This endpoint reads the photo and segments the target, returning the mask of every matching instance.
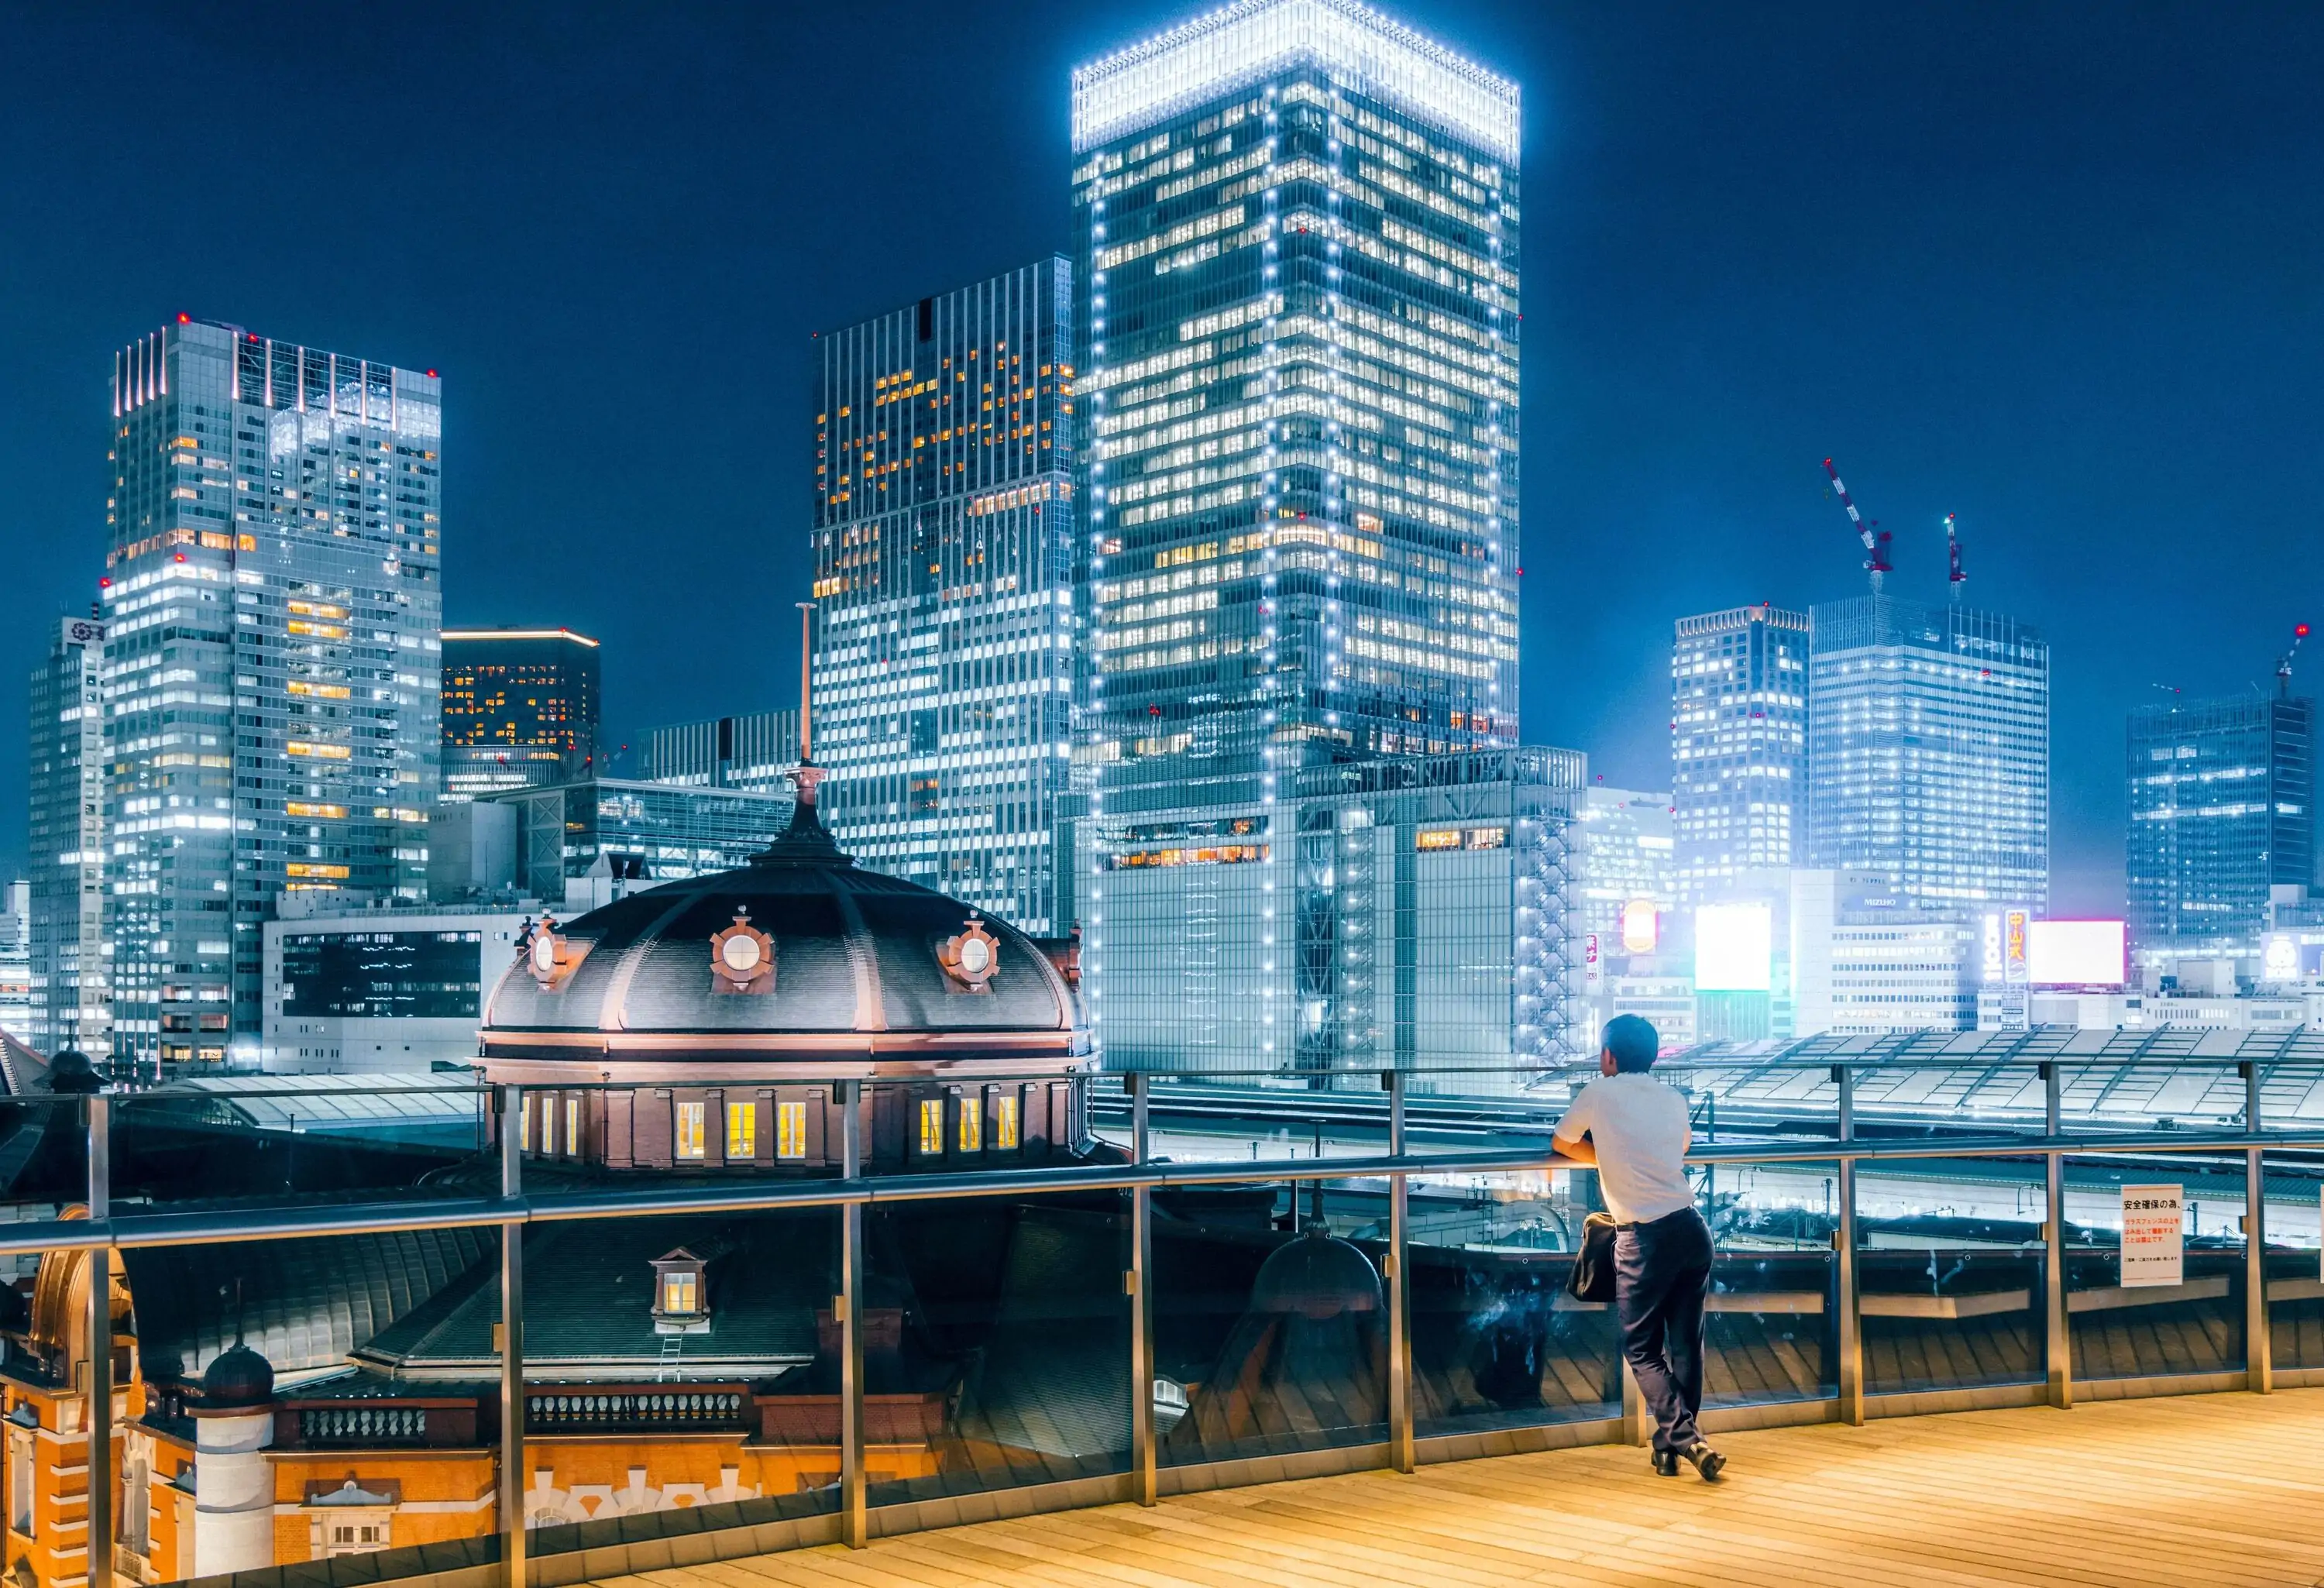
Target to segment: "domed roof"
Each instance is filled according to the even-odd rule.
[[[213,1360],[202,1376],[202,1409],[217,1411],[263,1407],[273,1400],[273,1371],[264,1356],[239,1341]]]
[[[1313,1228],[1307,1233],[1277,1249],[1262,1264],[1255,1279],[1250,1309],[1253,1313],[1298,1314],[1318,1322],[1345,1314],[1379,1311],[1384,1305],[1379,1279],[1370,1260],[1357,1246]]]
[[[1022,1058],[1086,1055],[1090,1044],[1071,989],[1032,939],[962,902],[916,883],[857,869],[823,830],[810,799],[801,801],[790,830],[745,868],[646,889],[563,924],[540,928],[501,976],[485,1006],[481,1036],[486,1058],[840,1058],[851,1055]]]

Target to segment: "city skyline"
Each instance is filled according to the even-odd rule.
[[[1799,608],[1862,588],[1848,527],[1817,475],[1823,453],[1840,453],[1864,506],[1897,533],[1893,590],[1933,602],[1943,579],[1938,515],[1960,512],[1974,604],[2019,614],[2053,639],[2058,811],[2053,893],[2061,912],[2116,912],[2122,904],[2119,749],[2124,715],[2161,682],[2210,695],[2260,685],[2307,592],[2255,568],[2285,559],[2315,465],[2274,439],[2313,385],[2254,340],[2313,345],[2314,304],[2261,267],[2191,245],[2203,220],[2239,235],[2261,189],[2301,180],[2313,150],[2276,132],[2301,49],[2251,51],[2232,25],[2107,38],[2099,49],[2058,18],[2023,18],[1974,38],[1910,19],[1735,18],[1672,10],[1627,23],[1424,4],[1397,16],[1526,85],[1532,198],[1525,248],[1538,278],[1527,402],[1535,416],[1521,739],[1586,748],[1607,781],[1653,788],[1665,780],[1668,622],[1756,600]],[[447,615],[456,622],[565,622],[606,636],[616,660],[607,716],[621,726],[780,703],[793,666],[740,586],[788,596],[806,584],[805,526],[741,478],[693,481],[665,515],[696,527],[703,551],[595,594],[581,569],[620,554],[639,492],[666,488],[590,470],[604,502],[530,498],[554,441],[493,390],[567,364],[580,314],[618,339],[643,333],[687,371],[746,319],[772,369],[768,392],[687,446],[715,457],[724,425],[797,434],[783,349],[831,325],[1063,244],[1065,70],[1187,17],[1157,5],[1084,16],[938,21],[924,74],[977,60],[976,31],[1036,40],[1051,59],[1013,60],[973,88],[967,112],[992,138],[978,153],[936,152],[925,175],[879,127],[852,162],[910,177],[896,199],[844,198],[859,236],[744,287],[726,248],[682,234],[652,258],[649,282],[705,284],[726,313],[622,319],[649,288],[610,279],[621,252],[595,243],[551,275],[579,292],[560,314],[464,298],[424,273],[408,300],[381,299],[376,267],[353,256],[339,277],[263,243],[212,261],[197,246],[148,260],[124,247],[84,281],[63,282],[71,242],[21,244],[0,259],[0,282],[51,308],[0,345],[18,366],[57,371],[3,444],[42,542],[12,592],[22,634],[85,605],[99,493],[69,466],[86,403],[65,402],[106,350],[182,309],[447,372],[447,406],[473,392],[478,429],[445,490],[471,534],[447,568]],[[134,240],[132,223],[70,207],[66,180],[102,176],[138,123],[106,132],[52,88],[97,42],[72,22],[37,20],[20,60],[53,60],[11,107],[58,157],[5,179],[78,235]],[[518,220],[487,222],[475,182],[457,189],[434,245],[471,259],[532,257],[521,237],[622,203],[657,208],[632,176],[613,198],[584,200],[561,171]],[[1796,106],[1834,104],[1825,73],[1797,58],[1821,28],[1861,78],[1887,87],[1891,114],[1850,151],[1840,124],[1803,131]],[[1674,261],[1654,214],[1604,188],[1702,197],[1722,178],[1744,188],[1700,209],[1724,227],[1720,261]],[[636,42],[653,60],[683,60],[711,34],[737,45],[720,72],[775,80],[765,34],[710,11]],[[2007,59],[1976,127],[1938,126],[1945,68]],[[1737,133],[1715,153],[1646,125],[1677,91],[1702,106],[1681,127]],[[2137,193],[2206,190],[2181,232],[2155,235]],[[649,144],[681,192],[734,174],[729,164]],[[2034,218],[2006,255],[1933,220]],[[765,698],[701,699],[701,668],[733,665]],[[2172,149],[2190,117],[2212,128],[2217,171]],[[652,644],[676,598],[697,604],[688,647]],[[19,743],[0,762],[7,828],[21,832]],[[558,65],[585,83],[611,67],[581,44],[558,44]],[[2165,446],[2200,429],[2186,413],[2217,414],[2237,443]],[[1743,426],[1724,416],[1745,383],[1773,418]],[[426,94],[456,95],[460,68],[420,61]],[[2081,242],[2057,259],[2033,258],[2070,217]],[[1841,237],[1852,272],[1803,251]],[[435,172],[445,146],[425,133],[415,157]],[[2156,303],[2184,307],[2167,334],[2148,321]],[[1714,83],[1724,49],[1748,86]],[[174,37],[160,13],[131,29]],[[2023,347],[1994,366],[2005,331]],[[1671,416],[1641,415],[1679,391]]]

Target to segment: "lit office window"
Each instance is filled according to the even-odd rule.
[[[803,1102],[780,1103],[777,1108],[777,1134],[776,1155],[779,1159],[800,1160],[807,1156],[807,1105]]]
[[[576,1097],[567,1098],[565,1104],[565,1128],[566,1151],[567,1155],[577,1156],[580,1151],[580,1135],[581,1101]]]
[[[924,1154],[941,1154],[944,1149],[943,1117],[944,1106],[941,1099],[927,1099],[919,1104],[919,1148]]]
[[[726,1157],[730,1159],[748,1159],[755,1155],[756,1130],[756,1107],[754,1103],[729,1103],[726,1108]]]
[[[676,1112],[676,1157],[681,1160],[701,1160],[705,1156],[705,1104],[698,1101],[678,1103]]]
[[[982,1118],[981,1099],[972,1096],[964,1096],[959,1103],[958,1149],[964,1152],[973,1152],[982,1150]]]
[[[1007,1092],[997,1097],[994,1113],[994,1147],[1001,1150],[1013,1150],[1019,1145],[1019,1098],[1012,1092]]]

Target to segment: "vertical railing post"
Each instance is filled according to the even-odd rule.
[[[512,1219],[501,1224],[501,1371],[499,1402],[501,1437],[498,1510],[506,1588],[525,1588],[528,1572],[525,1504],[525,1444],[527,1409],[523,1375],[523,1335],[522,1223]],[[524,1088],[509,1085],[501,1088],[500,1149],[500,1193],[504,1201],[513,1201],[521,1196]]]
[[[864,1204],[853,1198],[841,1208],[840,1291],[832,1303],[840,1326],[841,1539],[849,1548],[864,1548],[869,1543],[867,1480],[864,1463],[864,1350],[861,1310],[864,1289]],[[842,1113],[842,1173],[849,1183],[861,1179],[862,1170],[862,1082],[842,1081],[835,1087]]]
[[[1409,1473],[1416,1467],[1413,1397],[1410,1288],[1408,1273],[1408,1181],[1400,1169],[1390,1175],[1388,1249],[1386,1260],[1388,1315],[1388,1381],[1389,1464],[1395,1472]],[[1389,1097],[1388,1149],[1391,1156],[1400,1158],[1406,1152],[1406,1075],[1392,1069],[1381,1076]]]
[[[1861,1344],[1857,1251],[1857,1164],[1847,1152],[1855,1137],[1853,1066],[1841,1063],[1831,1069],[1838,1090],[1838,1131],[1844,1153],[1838,1165],[1838,1225],[1833,1233],[1837,1317],[1837,1380],[1840,1421],[1860,1427],[1865,1420],[1864,1357]]]
[[[2264,1150],[2255,1145],[2246,1150],[2246,1208],[2245,1218],[2246,1313],[2246,1388],[2258,1394],[2273,1392],[2271,1326],[2266,1294]],[[2258,1135],[2262,1127],[2262,1076],[2257,1063],[2247,1061],[2240,1066],[2246,1086],[2246,1128],[2248,1134]]]
[[[2067,1297],[2067,1254],[2064,1154],[2054,1148],[2045,1152],[2044,1295],[2046,1390],[2049,1405],[2062,1409],[2072,1406],[2072,1362]],[[2041,1065],[2045,1097],[2045,1136],[2054,1142],[2062,1134],[2062,1077],[2059,1065],[2053,1061]]]
[[[88,1287],[85,1324],[89,1353],[88,1377],[85,1534],[87,1588],[113,1588],[114,1505],[112,1336],[110,1315],[110,1246],[98,1244],[88,1251]],[[94,1094],[86,1099],[88,1186],[88,1217],[93,1222],[109,1218],[109,1099]]]
[[[1129,1266],[1123,1282],[1130,1306],[1130,1471],[1132,1497],[1140,1506],[1154,1506],[1158,1500],[1157,1440],[1154,1411],[1155,1366],[1151,1286],[1152,1215],[1151,1187],[1141,1183],[1131,1187]],[[1131,1153],[1133,1164],[1145,1165],[1150,1157],[1150,1076],[1135,1073],[1124,1076],[1124,1085],[1131,1103]]]

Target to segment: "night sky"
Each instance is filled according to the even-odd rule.
[[[1943,600],[1942,513],[1961,515],[1971,600],[2041,623],[2054,642],[2054,900],[2061,914],[2120,910],[2123,714],[2165,685],[2223,693],[2264,682],[2294,621],[2324,614],[2316,512],[2324,494],[2323,9],[2310,5],[1559,4],[1410,0],[1392,12],[1524,86],[1524,721],[1527,739],[1586,749],[1608,784],[1667,788],[1667,654],[1674,617],[1762,599],[1796,606],[1861,590],[1860,553],[1820,467],[1832,454],[1861,505],[1897,535],[1892,589]],[[0,508],[20,557],[0,586],[0,658],[14,700],[56,614],[82,608],[101,570],[109,355],[179,311],[444,374],[447,619],[570,625],[602,639],[611,733],[791,699],[812,454],[808,337],[1065,246],[1068,69],[1194,13],[1175,1],[859,4],[712,6],[0,5]],[[0,853],[22,848],[22,706],[0,733]]]

